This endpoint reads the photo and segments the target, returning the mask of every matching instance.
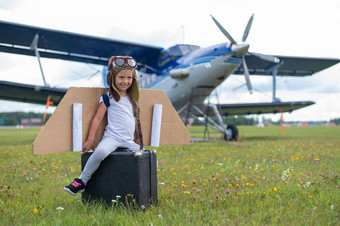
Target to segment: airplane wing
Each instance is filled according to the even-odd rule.
[[[334,58],[318,58],[287,56],[278,56],[278,55],[274,57],[278,57],[283,64],[279,68],[277,72],[277,76],[304,76],[311,75],[334,65],[340,62],[340,59]],[[245,57],[246,63],[248,67],[249,73],[252,75],[272,75],[272,71],[270,70],[274,65],[274,63],[260,59],[259,57],[252,55],[246,55]],[[243,67],[244,66],[240,65],[233,74],[244,74]]]
[[[36,54],[30,49],[32,41],[37,34],[39,35],[38,45],[38,49],[41,57],[53,58],[73,61],[103,65],[107,66],[108,59],[113,55],[129,55],[134,57],[140,64],[146,64],[155,59],[160,53],[163,48],[140,44],[126,42],[80,34],[49,29],[42,28],[3,21],[0,21],[0,51],[5,52],[33,56]]]
[[[221,111],[224,116],[243,115],[255,114],[274,113],[280,113],[281,111],[286,112],[291,112],[295,110],[311,105],[316,103],[312,101],[296,101],[294,102],[281,102],[259,103],[253,103],[231,104],[221,104],[217,105],[217,108],[221,110]],[[211,114],[213,114],[213,111],[211,110]]]
[[[26,84],[9,82],[5,81],[0,81],[0,99],[14,101],[25,102],[30,103],[41,104],[45,105],[47,100],[48,96],[50,96],[50,101],[52,101],[54,106],[57,106],[63,97],[66,93],[68,89],[53,88],[41,86],[30,85]]]

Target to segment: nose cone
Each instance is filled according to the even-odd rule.
[[[235,44],[232,46],[232,50],[237,58],[240,58],[245,56],[248,51],[249,47],[249,44]]]

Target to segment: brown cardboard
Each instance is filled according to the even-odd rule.
[[[65,95],[54,112],[33,143],[33,154],[45,154],[58,153],[72,151],[72,110],[73,103],[82,103],[83,107],[82,124],[83,144],[86,140],[91,121],[98,107],[100,96],[107,90],[104,88],[85,88],[71,87]],[[140,113],[144,146],[150,146],[152,114],[154,104],[163,104],[161,131],[160,138],[160,145],[167,145],[186,144],[190,143],[190,134],[179,116],[164,92],[160,90],[140,89],[140,105],[141,111]],[[102,121],[98,129],[95,140],[95,146],[97,146],[103,135],[107,121],[106,115]]]

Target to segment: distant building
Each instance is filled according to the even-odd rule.
[[[24,119],[21,119],[21,125],[26,126],[40,126],[42,123],[42,119],[40,118],[28,118]]]
[[[309,122],[301,122],[297,125],[300,126],[307,126],[308,127],[309,126]]]

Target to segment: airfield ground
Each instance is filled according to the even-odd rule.
[[[70,196],[62,188],[80,173],[80,153],[68,153],[32,156],[32,143],[40,129],[0,129],[0,225],[152,225],[235,225],[268,225],[338,225],[340,221],[340,194],[339,190],[340,170],[340,127],[290,127],[285,129],[285,137],[281,137],[281,127],[238,127],[242,138],[239,142],[224,142],[196,143],[180,146],[167,146],[157,148],[158,167],[158,205],[144,209],[133,207],[133,200],[128,207],[120,205],[108,207],[98,204],[83,204],[80,196]],[[189,127],[192,137],[203,138],[204,127]],[[211,131],[209,139],[218,139],[220,135]]]

